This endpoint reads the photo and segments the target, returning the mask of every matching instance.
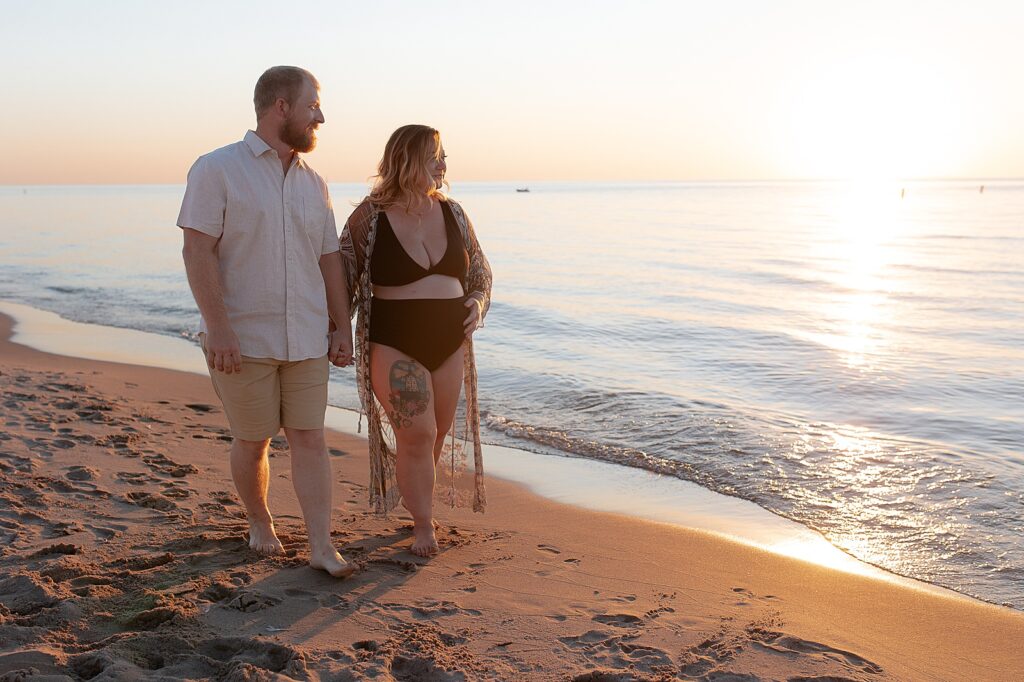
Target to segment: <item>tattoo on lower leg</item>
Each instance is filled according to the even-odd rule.
[[[389,373],[389,385],[390,389],[389,400],[391,407],[389,414],[395,429],[411,426],[412,419],[426,411],[430,397],[428,386],[428,378],[424,369],[415,362],[400,360],[393,363]]]

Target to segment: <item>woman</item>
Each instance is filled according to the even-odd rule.
[[[368,419],[371,472],[370,503],[383,514],[402,502],[414,519],[413,553],[426,557],[439,551],[433,525],[433,493],[438,459],[446,453],[443,471],[452,477],[452,504],[460,501],[454,485],[471,448],[473,465],[472,502],[474,510],[482,511],[485,503],[472,334],[480,326],[489,306],[492,271],[477,242],[472,225],[460,206],[444,194],[445,155],[438,130],[422,125],[405,125],[394,132],[387,143],[372,190],[350,216],[340,237],[353,311],[359,310],[355,334],[357,380],[362,408]],[[459,430],[454,420],[462,386],[465,390],[464,423]],[[450,432],[452,441],[445,453],[445,439]]]

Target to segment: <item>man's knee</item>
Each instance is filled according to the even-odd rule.
[[[285,434],[290,446],[293,451],[297,449],[304,450],[317,450],[325,448],[324,429],[299,429],[285,428]]]
[[[246,440],[234,438],[232,442],[232,450],[244,456],[255,458],[259,458],[265,454],[270,443],[270,439],[255,440]]]

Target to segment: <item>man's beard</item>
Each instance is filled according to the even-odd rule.
[[[297,152],[304,153],[310,152],[315,148],[317,140],[313,129],[295,125],[292,119],[288,119],[282,125],[279,135],[281,141],[289,145],[290,148]]]

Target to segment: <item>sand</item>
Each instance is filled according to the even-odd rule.
[[[340,433],[328,433],[335,482],[333,536],[346,558],[360,566],[356,575],[341,582],[308,567],[304,531],[290,482],[287,451],[277,439],[272,450],[271,505],[287,555],[261,558],[246,547],[245,519],[228,475],[226,420],[207,379],[189,373],[50,355],[9,342],[11,320],[0,316],[0,380],[3,426],[0,437],[0,680],[216,679],[221,680],[1005,680],[1024,679],[1024,613],[801,562],[703,532],[557,504],[506,481],[490,478],[488,513],[441,510],[440,555],[426,560],[410,554],[410,519],[374,517],[367,509],[366,441]]]

